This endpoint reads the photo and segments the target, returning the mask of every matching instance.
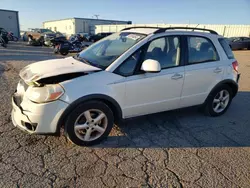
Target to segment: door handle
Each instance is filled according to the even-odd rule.
[[[175,74],[171,77],[171,79],[176,80],[183,78],[183,75],[177,73]]]
[[[218,68],[214,69],[214,73],[218,73],[222,72],[222,69],[217,67]]]

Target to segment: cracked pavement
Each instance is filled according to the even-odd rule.
[[[18,75],[19,70],[26,65],[35,61],[62,57],[53,55],[52,49],[44,47],[29,47],[21,43],[12,43],[6,49],[0,48],[0,99],[1,103],[0,108],[0,187],[6,188],[19,187],[60,187],[89,187],[161,187],[186,188],[250,187],[250,81],[250,51],[237,51],[235,54],[240,66],[241,77],[239,93],[233,101],[227,113],[220,117],[214,118],[204,116],[195,107],[150,115],[127,120],[124,124],[115,126],[107,140],[99,145],[91,147],[81,147],[73,145],[63,136],[59,137],[35,135],[30,135],[13,126],[10,118],[11,106],[10,96],[14,91],[19,80]]]

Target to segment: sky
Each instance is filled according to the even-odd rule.
[[[189,24],[187,23],[196,24],[250,24],[250,0],[93,0],[89,1],[79,0],[11,0],[0,0],[0,9],[14,10],[19,11],[19,18],[22,31],[28,28],[42,27],[42,22],[52,20],[76,17],[83,17],[92,18],[95,14],[99,15],[99,19],[110,19],[131,21],[136,24],[159,24],[164,23],[175,24]]]

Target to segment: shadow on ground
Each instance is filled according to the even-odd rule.
[[[119,125],[118,129],[124,134],[120,136],[109,136],[107,140],[101,144],[95,147],[140,148],[167,148],[202,147],[250,147],[250,124],[249,120],[250,112],[250,107],[249,103],[250,99],[250,92],[239,92],[237,96],[236,96],[227,112],[223,115],[219,117],[211,117],[205,116],[201,113],[198,112],[198,108],[196,107],[189,108],[155,114],[131,119],[126,121],[123,125]],[[239,107],[244,106],[245,108]]]

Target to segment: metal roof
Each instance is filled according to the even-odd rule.
[[[19,11],[10,10],[0,9],[0,11],[13,12],[19,13],[17,12]]]
[[[89,20],[93,20],[97,21],[95,20],[102,21],[106,21],[109,22],[107,21],[112,22],[125,22],[123,23],[127,22],[131,22],[132,24],[132,21],[128,21],[118,20],[113,20],[99,19],[90,18],[86,18],[72,17],[74,18],[69,18],[54,20],[44,21],[43,23],[53,22],[58,21],[68,20],[72,19],[76,19]]]

